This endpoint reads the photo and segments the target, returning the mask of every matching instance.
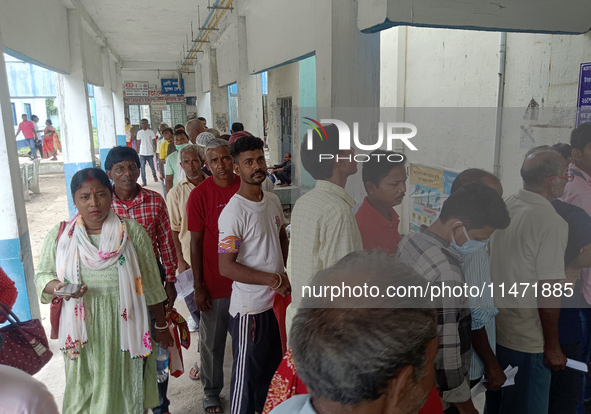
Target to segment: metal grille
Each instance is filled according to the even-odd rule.
[[[146,118],[151,125],[150,109],[150,105],[128,105],[128,116],[132,125],[139,125],[142,118]]]

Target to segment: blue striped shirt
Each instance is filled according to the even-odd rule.
[[[469,302],[471,310],[472,320],[471,330],[477,330],[485,327],[487,335],[492,350],[496,355],[496,346],[495,317],[499,313],[494,304],[494,300],[491,296],[491,289],[487,286],[491,283],[490,270],[490,258],[486,246],[477,251],[463,256],[462,269],[466,283],[470,286],[478,286],[479,290],[485,285],[487,285],[481,297],[473,297],[470,295]],[[470,380],[480,379],[485,373],[485,368],[484,364],[478,356],[474,349],[472,349],[472,356],[469,374]]]

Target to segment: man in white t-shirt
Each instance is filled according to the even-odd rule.
[[[240,188],[227,204],[218,219],[219,235],[218,251],[220,274],[233,280],[232,291],[229,310],[230,314],[229,331],[232,336],[233,360],[231,391],[231,414],[251,414],[262,412],[271,380],[282,358],[282,349],[279,325],[273,311],[274,298],[277,293],[285,297],[292,292],[284,267],[286,262],[289,242],[285,230],[283,211],[277,195],[262,191],[261,185],[266,178],[266,162],[263,149],[263,140],[255,137],[243,137],[231,145],[230,151],[234,164],[234,172],[242,178]]]
[[[142,186],[147,186],[145,164],[148,163],[152,171],[152,174],[155,182],[158,182],[156,171],[154,164],[154,152],[156,137],[154,133],[151,129],[148,129],[148,119],[141,119],[141,129],[137,132],[136,139],[138,147],[138,152],[140,156]]]

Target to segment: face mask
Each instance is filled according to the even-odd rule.
[[[179,151],[185,146],[189,144],[183,144],[181,145],[175,145],[175,146],[177,150],[178,151]]]
[[[487,239],[480,241],[475,240],[471,240],[464,226],[462,224],[462,228],[467,240],[462,246],[458,246],[452,234],[452,239],[451,246],[459,252],[460,254],[465,255],[475,252],[487,246],[489,240]]]

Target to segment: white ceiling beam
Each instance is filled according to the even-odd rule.
[[[122,70],[150,70],[173,71],[178,71],[178,62],[162,62],[140,61],[123,61]]]

